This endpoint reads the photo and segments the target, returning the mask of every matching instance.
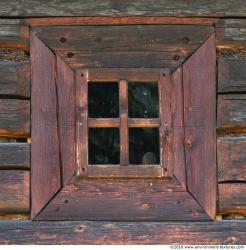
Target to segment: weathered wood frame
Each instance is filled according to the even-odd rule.
[[[169,70],[153,69],[100,69],[98,73],[96,69],[76,70],[75,76],[76,80],[76,110],[77,120],[76,124],[77,138],[76,146],[77,152],[77,176],[96,177],[127,178],[154,178],[171,177],[172,175],[168,160],[165,156],[171,155],[170,148],[165,147],[165,143],[167,130],[171,125],[167,121],[171,122],[171,112],[162,112],[166,109],[164,107],[171,107],[170,99],[171,101],[170,93],[167,89],[169,88],[170,74]],[[129,164],[129,153],[128,128],[142,128],[140,127],[151,128],[160,128],[160,143],[163,147],[164,152],[162,156],[160,164],[154,165],[135,165]],[[88,128],[119,128],[120,132],[120,165],[89,165],[87,157],[88,153]],[[96,80],[99,82],[111,81],[119,84],[119,98],[120,118],[88,118],[87,112],[88,92],[88,83]],[[128,118],[128,82],[132,81],[147,82],[155,82],[158,86],[160,99],[159,103],[160,111],[160,118]]]
[[[163,133],[165,140],[163,148],[167,154],[167,165],[172,163],[174,178],[168,181],[148,179],[136,180],[93,180],[87,179],[79,180],[76,176],[75,150],[75,146],[71,147],[72,156],[68,154],[67,150],[75,141],[75,135],[79,141],[87,141],[81,132],[75,134],[73,124],[67,120],[65,115],[67,111],[62,110],[61,102],[65,101],[71,109],[71,113],[78,114],[68,99],[74,95],[66,84],[77,82],[72,69],[57,56],[35,35],[31,33],[32,83],[32,141],[32,218],[41,220],[74,219],[88,219],[145,220],[173,220],[172,215],[177,220],[207,220],[215,218],[216,208],[216,158],[215,111],[216,107],[215,88],[215,34],[211,35],[205,43],[199,48],[169,77],[172,83],[172,90],[168,87],[171,107],[163,109],[169,117],[163,127]],[[123,203],[116,199],[119,205],[123,205],[126,201],[130,202],[115,214],[99,213],[99,207],[95,214],[89,211],[91,207],[96,208],[102,201],[97,202],[97,195],[91,200],[84,200],[84,207],[82,194],[95,195],[93,186],[97,187],[97,193],[105,191],[104,198],[110,194],[105,189],[106,184],[115,194],[103,203],[114,200],[119,195],[123,198]],[[86,101],[80,99],[80,105],[83,112],[79,114],[80,122],[85,123],[87,119]],[[171,112],[175,118],[171,127],[173,133],[167,133],[165,126],[171,123]],[[138,194],[135,203],[127,196],[126,192]],[[150,201],[149,190],[154,190],[153,197],[158,193],[156,200]],[[85,151],[85,144],[78,145],[77,152]],[[69,208],[78,208],[73,214],[69,213]],[[86,163],[86,158],[81,154],[80,160]],[[196,98],[192,95],[194,87],[196,91]],[[153,202],[160,208],[151,207]],[[76,71],[76,76],[81,76],[81,72]],[[176,154],[171,151],[170,147],[174,147]],[[78,175],[84,172],[82,167]],[[83,126],[85,132],[88,126]],[[129,215],[125,213],[132,209]],[[168,208],[164,213],[163,207]],[[77,85],[76,89],[84,85]],[[41,61],[46,62],[44,66]],[[180,158],[176,156],[180,153]],[[79,162],[79,166],[84,166]],[[206,106],[210,103],[210,107]]]

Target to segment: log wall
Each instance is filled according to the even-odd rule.
[[[0,219],[12,218],[19,219],[28,218],[30,211],[30,152],[31,148],[30,139],[30,87],[29,32],[29,25],[27,20],[21,19],[0,19]],[[233,19],[227,18],[219,21],[216,25],[218,79],[217,86],[217,151],[218,173],[218,218],[227,219],[246,219],[246,209],[246,69],[246,19]],[[42,13],[27,10],[32,7],[31,1],[26,1],[17,9],[8,1],[1,1],[0,16],[10,15],[15,17],[26,16],[52,16],[93,15],[112,16],[116,13],[124,13],[131,15],[167,16],[171,13],[178,16],[194,16],[227,17],[234,16],[245,17],[246,7],[242,1],[236,0],[242,8],[233,9],[228,0],[228,6],[221,1],[215,9],[208,5],[200,9],[193,3],[188,7],[182,8],[181,2],[178,8],[174,6],[170,9],[162,8],[156,8],[163,11],[151,11],[144,5],[142,11],[128,8],[124,12],[120,6],[113,6],[111,1],[107,1],[107,6],[99,10],[92,9],[85,11],[85,6],[81,5],[79,9],[73,8],[77,5],[64,5],[52,7],[52,1],[44,8]],[[80,222],[53,224],[38,223],[34,225],[29,222],[19,224],[23,233],[29,236],[23,237],[14,232],[11,237],[3,231],[6,227],[12,230],[18,227],[16,223],[0,224],[0,243],[9,243],[7,239],[12,238],[12,242],[19,243],[30,243],[29,239],[33,236],[32,229],[41,230],[45,227],[48,233],[55,235],[55,243],[61,243],[65,234],[69,235],[71,231],[78,235],[86,230],[90,232],[97,230],[92,224],[80,225]],[[232,224],[225,224],[211,226],[211,235],[220,228],[230,228],[233,233],[233,226],[237,227],[238,242],[242,243],[245,230],[245,224],[236,225]],[[128,226],[136,230],[129,223],[116,226],[125,236],[117,241],[126,240],[138,244],[141,240],[134,240],[127,234]],[[198,230],[201,234],[209,228],[207,224],[199,225],[195,228],[190,224],[182,224],[177,227],[188,232]],[[236,243],[230,233],[225,233],[213,240],[214,244],[223,243]],[[155,225],[150,223],[143,225],[147,228],[158,227],[158,232],[163,227],[163,233],[172,232],[178,225]],[[73,241],[76,237],[71,235],[65,240],[65,244]],[[177,242],[185,238],[182,242],[190,243],[185,233]],[[93,241],[93,239],[87,241],[82,237],[78,242],[84,243]],[[49,241],[45,237],[37,242],[45,243]],[[100,227],[108,229],[112,226],[100,224]],[[150,237],[141,243],[152,243]],[[35,18],[32,18],[29,23],[35,23]],[[180,22],[185,22],[185,18],[180,18]],[[56,226],[64,231],[56,231]],[[107,242],[111,243],[113,241],[110,237]],[[151,19],[154,24],[157,19]],[[233,6],[237,6],[234,0]],[[163,243],[163,239],[158,240]],[[165,242],[175,242],[170,240]]]

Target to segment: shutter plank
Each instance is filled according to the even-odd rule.
[[[216,62],[215,39],[215,35],[212,35],[183,65],[184,104],[184,118],[185,132],[186,154],[186,162],[188,189],[207,212],[211,218],[215,218],[216,212],[216,184],[217,180],[216,175],[216,95]]]
[[[59,147],[58,138],[57,115],[57,100],[55,82],[55,57],[51,51],[34,35],[31,35],[31,51],[32,73],[32,153],[31,157],[32,167],[32,217],[33,219],[46,204],[56,193],[60,187],[60,168]]]

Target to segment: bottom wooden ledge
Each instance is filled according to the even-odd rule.
[[[0,222],[0,244],[242,244],[246,244],[246,222],[233,221],[223,222],[182,222],[178,223],[144,222],[102,222],[82,221],[52,222],[10,221],[8,222]]]

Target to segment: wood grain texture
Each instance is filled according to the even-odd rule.
[[[206,213],[193,198],[186,191],[182,191],[183,188],[178,185],[172,188],[173,184],[164,180],[152,179],[140,179],[110,180],[96,179],[90,180],[82,179],[74,182],[64,187],[54,199],[47,206],[36,219],[39,220],[78,220],[82,219],[91,220],[164,220],[189,220],[193,221],[210,219]]]
[[[30,133],[30,101],[28,100],[6,99],[0,99],[0,134],[1,136],[22,137],[28,137]]]
[[[224,184],[219,184],[219,208],[220,212],[229,212],[233,211],[236,212],[236,211],[245,213],[246,209],[246,187],[245,183],[222,183]]]
[[[173,176],[173,149],[172,140],[173,132],[170,128],[172,127],[171,104],[171,73],[169,69],[165,69],[160,72],[160,79],[158,87],[159,87],[159,114],[161,122],[159,129],[160,137],[160,162],[163,169],[163,176]]]
[[[65,64],[63,60],[57,57],[57,83],[59,111],[58,120],[59,118],[59,133],[60,131],[59,137],[60,141],[61,153],[62,173],[63,183],[66,183],[73,175],[76,171],[76,165],[75,156],[76,152],[75,143],[75,86],[75,73]]]
[[[245,70],[246,66],[246,58],[221,58],[220,56],[218,63],[218,92],[237,92],[246,91],[246,74]]]
[[[9,213],[25,213],[29,212],[29,204],[30,200],[29,193],[29,179],[30,181],[29,175],[29,171],[19,170],[1,170],[0,179],[0,214]]]
[[[98,222],[81,221],[53,222],[36,222],[24,221],[20,222],[8,221],[6,222],[0,222],[0,244],[63,244],[100,244],[149,244],[195,244],[231,245],[236,244],[241,245],[246,244],[246,222],[240,221],[207,222],[179,222],[175,223],[171,222],[113,222],[106,221]]]
[[[129,25],[134,24],[138,25],[149,24],[176,24],[209,25],[213,25],[220,21],[218,18],[195,17],[191,18],[187,17],[184,18],[180,17],[173,17],[161,16],[157,17],[151,16],[132,16],[114,17],[96,16],[88,17],[84,16],[82,17],[56,17],[36,18],[32,18],[26,19],[26,23],[32,27],[34,26],[63,25]]]
[[[119,98],[120,118],[120,164],[121,166],[125,166],[129,165],[129,139],[128,120],[128,82],[125,80],[120,80],[119,85]]]
[[[219,95],[218,97],[217,112],[217,127],[220,128],[225,128],[242,127],[246,127],[246,94],[232,94],[228,95]]]
[[[186,179],[185,158],[184,135],[184,131],[183,102],[184,104],[183,96],[182,67],[180,67],[172,74],[171,79],[172,86],[171,89],[171,105],[172,127],[172,142],[173,148],[172,152],[173,156],[173,174],[179,181],[183,186],[186,186]]]
[[[186,154],[187,183],[188,189],[199,203],[207,212],[211,218],[215,218],[216,210],[216,196],[217,192],[216,184],[217,180],[216,173],[216,72],[215,74],[216,66],[215,35],[213,35],[183,64],[184,107],[184,120],[185,132]]]
[[[82,2],[78,0],[74,0],[73,2],[67,1],[57,4],[56,0],[52,0],[47,3],[39,0],[29,0],[22,2],[2,0],[0,15],[3,16],[21,17],[40,16],[182,16],[207,16],[232,16],[245,17],[246,8],[244,0],[230,0],[225,2],[224,0],[218,0],[215,6],[214,2],[209,2],[202,0],[193,1],[188,4],[181,0],[176,0],[175,3],[170,0],[154,0],[151,5],[145,1],[141,0],[131,1],[117,2],[110,0],[105,0],[103,1],[97,0],[92,3],[88,1]]]
[[[83,70],[77,70],[75,74],[75,79],[76,91],[75,95],[77,96],[75,97],[76,103],[76,134],[76,162],[77,170],[76,172],[77,176],[87,176],[88,160],[88,105],[88,76],[87,71]]]
[[[31,60],[32,66],[31,70],[32,76],[32,145],[31,159],[32,171],[32,209],[31,213],[33,219],[46,204],[56,193],[60,187],[60,156],[58,138],[57,109],[57,97],[55,79],[55,57],[51,51],[33,34],[31,36]]]
[[[26,25],[20,20],[8,20],[10,21],[4,20],[6,21],[1,20],[0,23],[0,48],[19,48],[27,50],[29,49],[29,29],[28,25]]]
[[[0,62],[0,76],[1,74],[0,83],[0,95],[9,96],[21,97],[28,98],[30,97],[30,62]]]
[[[217,140],[217,148],[218,170],[218,181],[222,182],[227,181],[225,182],[234,181],[246,181],[246,137],[242,136],[227,136],[225,137],[219,137]]]
[[[179,49],[194,49],[213,33],[215,29],[211,26],[191,25],[126,25],[112,26],[109,25],[105,26],[58,26],[34,27],[34,33],[39,37],[50,47],[56,51],[65,50],[102,51],[100,50],[109,51],[133,51],[137,50],[156,51],[171,51]],[[173,35],[170,36],[170,31]]]
[[[246,40],[245,36],[246,34],[246,21],[243,19],[222,19],[216,24],[217,42],[217,43],[222,44],[234,43],[235,44],[245,44]]]
[[[5,169],[29,169],[30,167],[30,144],[24,143],[0,143],[0,170]]]
[[[35,28],[34,31],[38,37],[39,37],[71,66],[76,68],[80,67],[87,68],[103,67],[108,68],[123,68],[128,67],[137,68],[156,67],[176,67],[209,37],[214,30],[212,26],[180,25],[131,25],[121,26],[54,26]]]

